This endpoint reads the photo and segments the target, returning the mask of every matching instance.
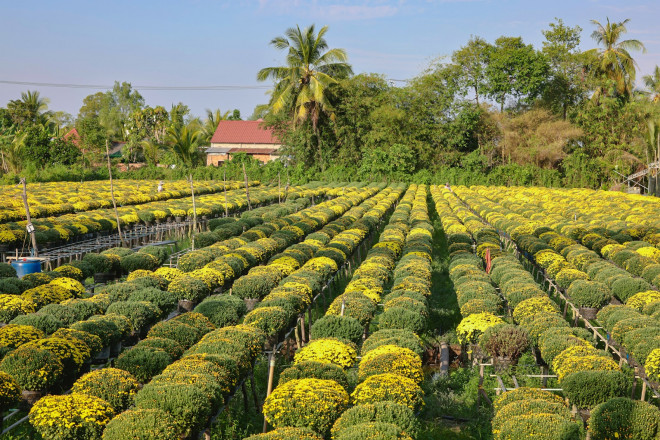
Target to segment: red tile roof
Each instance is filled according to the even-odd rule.
[[[275,135],[272,129],[267,128],[263,126],[263,121],[244,121],[222,120],[219,123],[210,143],[239,144],[280,144],[279,140]]]
[[[76,128],[73,128],[63,136],[64,141],[65,140],[70,140],[74,145],[79,146],[80,140],[80,136]]]

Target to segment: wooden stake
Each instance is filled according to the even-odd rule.
[[[26,182],[26,178],[21,178],[20,181],[22,184],[23,189],[22,194],[22,198],[26,215],[27,223],[27,229],[31,237],[31,241],[34,252],[34,256],[38,256],[38,251],[35,233],[34,227],[31,222],[31,217],[27,197]]]
[[[272,351],[269,355],[269,370],[266,399],[271,393],[273,387],[274,373],[276,362],[276,354],[275,349],[277,345],[277,340],[275,340]],[[267,431],[267,426],[268,424],[264,416],[263,434]]]
[[[224,189],[224,193],[225,213],[225,217],[228,217],[228,207],[227,194],[227,190],[226,169],[223,170]]]
[[[106,149],[107,165],[109,173],[110,187],[111,197],[113,204],[114,211],[117,223],[117,227],[119,236],[123,246],[127,247],[126,243],[123,236],[120,223],[120,219],[118,213],[116,202],[114,195],[113,179],[111,169],[111,164],[109,154],[108,140],[106,138]]]
[[[189,179],[191,190],[192,201],[193,209],[193,231],[196,232],[197,230],[197,219],[196,206],[194,188],[192,174],[189,174]]]
[[[251,204],[249,194],[248,177],[246,172],[245,163],[242,164],[242,165],[244,176],[245,187],[246,191],[246,195],[248,207],[248,210],[251,210]]]

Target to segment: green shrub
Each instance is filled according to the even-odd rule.
[[[323,440],[323,438],[309,429],[305,428],[282,427],[266,433],[253,435],[246,438],[245,440]]]
[[[406,329],[381,329],[370,335],[364,342],[361,349],[361,353],[363,356],[370,351],[383,345],[394,345],[409,349],[421,356],[424,351],[423,345],[421,340],[413,331]]]
[[[213,261],[214,257],[212,253],[204,249],[200,250],[193,251],[183,255],[179,258],[177,267],[181,270],[185,272],[189,272],[201,268],[205,265]]]
[[[190,326],[196,329],[202,336],[215,329],[216,327],[212,324],[210,320],[203,315],[199,313],[195,312],[187,312],[179,315],[172,319],[171,322],[182,323]]]
[[[630,277],[615,280],[611,287],[612,293],[621,301],[625,303],[630,297],[637,293],[645,291],[651,290],[651,285],[643,279],[637,279]]]
[[[593,440],[606,440],[615,438],[625,440],[654,440],[658,434],[660,419],[660,409],[646,402],[632,400],[628,398],[618,397],[607,401],[595,407],[591,413],[589,424],[589,431]]]
[[[317,320],[311,327],[311,335],[313,339],[332,337],[358,343],[364,333],[364,328],[357,319],[347,316],[327,315]]]
[[[106,427],[103,433],[103,440],[180,440],[181,436],[180,428],[178,427],[174,418],[168,412],[158,409],[135,409],[121,413],[111,420]]]
[[[112,314],[118,314],[127,317],[130,321],[133,329],[137,331],[146,327],[156,322],[162,313],[160,309],[150,302],[144,301],[119,301],[111,304],[105,313]]]
[[[579,440],[583,438],[582,430],[582,426],[575,422],[560,415],[554,414],[540,413],[542,414],[526,414],[504,421],[501,428],[498,438],[502,439],[521,440],[532,438],[540,440]]]
[[[126,371],[133,375],[139,382],[146,383],[153,377],[161,373],[173,360],[171,356],[165,351],[160,349],[144,346],[139,347],[135,347],[122,353],[115,361],[115,367]]]
[[[266,276],[249,274],[236,280],[232,287],[232,294],[237,296],[238,298],[249,299],[260,299],[266,296],[273,289],[277,286],[278,281],[272,278]]]
[[[570,374],[565,377],[561,383],[564,395],[568,398],[570,402],[580,408],[592,408],[613,398],[629,395],[631,383],[630,379],[626,374],[621,371],[616,370],[610,371],[596,371],[582,371]]]
[[[659,276],[660,276],[660,264],[653,264],[646,266],[641,275],[641,277],[651,284],[655,284],[654,279]]]
[[[637,255],[626,260],[624,266],[627,271],[637,276],[641,276],[644,270],[648,267],[652,265],[656,265],[655,260],[641,255]]]
[[[135,404],[137,409],[160,409],[172,415],[174,421],[184,436],[188,436],[199,429],[204,426],[211,412],[211,406],[207,395],[194,385],[184,384],[148,384],[136,395]]]
[[[17,273],[15,269],[10,264],[6,263],[0,263],[0,278],[8,278],[13,277],[13,278],[17,277]]]
[[[168,287],[168,292],[171,292],[175,296],[177,300],[181,300],[200,301],[210,294],[210,290],[206,283],[200,279],[187,276],[183,276],[177,278],[170,283]]]
[[[149,245],[151,246],[146,246],[140,249],[138,253],[151,255],[156,258],[158,262],[158,266],[162,265],[169,256],[169,252],[166,246],[157,246]]]
[[[179,343],[171,339],[164,338],[160,337],[148,337],[138,342],[134,347],[148,347],[162,350],[166,352],[174,359],[178,359],[183,355],[184,349]]]
[[[570,286],[566,292],[576,306],[581,307],[585,307],[600,308],[609,302],[612,296],[609,288],[604,284],[596,281],[576,280]]]
[[[480,340],[480,344],[487,353],[493,357],[505,357],[509,358],[515,363],[528,348],[530,344],[528,333],[523,328],[510,324],[500,324],[487,328]]]
[[[161,310],[161,317],[173,310],[177,305],[177,298],[171,292],[163,291],[157,288],[151,287],[140,289],[129,294],[126,300],[129,301],[146,301],[150,302],[159,309]]]
[[[92,253],[88,253],[83,257],[82,261],[88,264],[92,270],[92,274],[97,273],[105,273],[109,272],[113,269],[113,265],[111,260],[105,255]]]
[[[64,327],[64,324],[57,317],[50,314],[32,313],[31,314],[18,316],[9,322],[10,324],[23,325],[27,325],[32,326],[42,331],[48,335],[53,333],[60,328]]]
[[[94,302],[80,299],[73,299],[65,302],[65,307],[71,309],[75,315],[75,321],[82,321],[87,319],[92,316],[97,314],[102,313],[102,309],[100,305]]]
[[[367,422],[349,426],[338,433],[334,438],[337,440],[379,440],[406,439],[411,438],[398,426],[390,423],[378,422]]]
[[[498,433],[501,431],[502,427],[507,421],[521,416],[546,414],[551,415],[556,415],[565,420],[570,421],[571,416],[565,404],[557,402],[550,402],[540,399],[530,399],[528,400],[520,400],[509,404],[498,410],[491,423],[493,432]]]
[[[14,378],[18,383],[22,390],[37,391],[48,390],[59,384],[64,374],[63,365],[59,358],[50,351],[33,347],[19,347],[6,355],[0,363],[0,369]]]
[[[73,386],[72,392],[89,395],[100,398],[107,402],[112,406],[115,413],[119,413],[125,410],[132,405],[134,396],[137,392],[139,388],[139,384],[136,379],[127,372],[123,370],[115,368],[103,368],[86,374],[76,381]]]
[[[195,307],[194,311],[205,316],[217,327],[222,327],[237,324],[242,316],[247,312],[245,302],[233,295],[214,295],[207,298]]]
[[[424,316],[420,315],[420,314],[402,307],[394,307],[387,310],[380,315],[378,325],[380,329],[405,329],[413,331],[415,333],[421,333],[426,329],[427,321]]]
[[[49,304],[39,310],[38,314],[45,315],[52,315],[61,322],[63,326],[67,326],[79,320],[77,316],[75,311],[70,307],[59,304]]]
[[[137,270],[146,270],[150,271],[154,270],[158,267],[160,263],[157,257],[143,252],[139,252],[126,256],[121,259],[121,267],[124,273],[130,273]]]
[[[372,422],[376,422],[392,424],[398,427],[410,437],[415,438],[420,428],[420,423],[412,410],[404,405],[393,402],[386,401],[373,404],[368,404],[358,405],[344,412],[342,415],[334,424],[331,431],[334,439],[350,427],[364,423]]]
[[[323,363],[315,361],[305,361],[294,365],[284,370],[281,374],[279,380],[279,384],[285,383],[291,380],[300,379],[311,378],[327,380],[332,380],[340,384],[345,390],[349,389],[348,379],[345,370],[337,365],[333,364]]]
[[[201,332],[197,329],[180,321],[171,320],[167,321],[159,322],[150,329],[147,336],[150,337],[160,337],[174,340],[179,343],[183,347],[187,349],[197,342],[202,336]]]

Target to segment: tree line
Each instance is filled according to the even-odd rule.
[[[446,58],[434,62],[403,86],[395,86],[381,74],[354,74],[345,50],[328,46],[328,27],[291,28],[269,43],[287,56],[284,65],[264,68],[257,73],[257,80],[273,82],[269,103],[257,107],[250,119],[263,118],[283,141],[281,161],[263,166],[242,156],[237,159],[248,163],[258,179],[285,169],[295,181],[324,180],[384,179],[433,183],[498,184],[521,184],[608,187],[618,180],[616,176],[636,171],[660,157],[660,67],[637,83],[637,65],[633,55],[646,49],[641,41],[626,38],[628,22],[592,21],[594,49],[580,50],[581,28],[556,19],[543,32],[542,48],[525,43],[521,37],[502,36],[490,42],[476,35]],[[203,151],[221,119],[240,119],[240,112],[207,111],[205,119],[193,117],[185,104],[149,107],[142,96],[127,83],[116,82],[113,89],[86,96],[77,117],[47,110],[48,100],[29,90],[0,110],[0,150],[3,172],[8,175],[60,165],[89,169],[104,155],[106,142],[125,142],[122,161],[175,164],[204,178],[218,178],[223,170],[204,169]],[[151,167],[141,175],[167,176],[167,171]],[[75,143],[66,134],[75,127],[79,136]]]

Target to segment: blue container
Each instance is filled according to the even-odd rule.
[[[26,275],[32,273],[39,273],[42,271],[41,264],[40,260],[36,260],[24,258],[24,259],[17,260],[11,262],[11,266],[17,271],[18,278],[22,278]]]

